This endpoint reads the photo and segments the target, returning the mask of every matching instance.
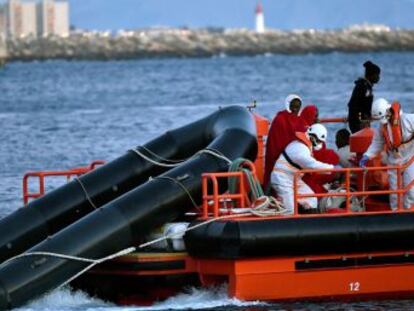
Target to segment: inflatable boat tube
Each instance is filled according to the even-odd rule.
[[[34,201],[30,202],[27,207],[20,208],[12,214],[0,220],[0,262],[21,253],[89,213],[93,211],[95,207],[100,207],[148,180],[149,176],[156,176],[168,169],[156,166],[140,157],[132,150],[119,158],[82,176],[55,190]],[[206,135],[212,135],[212,129],[206,130],[211,123],[211,118],[208,117],[175,130],[170,131],[141,147],[136,148],[153,159],[153,157],[146,150],[147,148],[163,158],[172,159],[186,158],[205,147],[211,138]],[[88,201],[87,193],[94,206]]]
[[[397,251],[411,250],[414,246],[414,215],[409,213],[397,213],[399,214],[361,215],[326,217],[295,218],[242,221],[217,221],[188,232],[184,237],[186,248],[190,255],[201,258],[211,258],[232,259],[277,256],[293,256],[363,252],[399,250]]]
[[[100,258],[137,244],[147,234],[156,227],[175,219],[193,206],[187,190],[199,205],[201,201],[201,175],[206,172],[224,171],[228,169],[228,162],[208,153],[200,153],[179,166],[143,184],[86,216],[29,250],[29,252],[50,252],[90,258]],[[46,256],[30,256],[15,259],[0,266],[0,309],[17,307],[38,296],[62,284],[86,267],[88,263]],[[244,108],[235,106],[219,110],[206,119],[203,133],[198,133],[200,141],[209,142],[204,147],[215,150],[231,160],[241,157],[245,157],[254,160],[257,153],[257,143],[254,117]],[[194,136],[196,131],[189,129],[188,135]],[[183,137],[185,142],[189,138]]]

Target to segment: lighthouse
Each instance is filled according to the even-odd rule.
[[[256,18],[256,22],[255,29],[257,33],[264,33],[265,31],[265,25],[264,20],[263,7],[260,1],[257,4],[255,14]]]

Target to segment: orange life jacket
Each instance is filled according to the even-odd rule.
[[[393,151],[397,150],[400,146],[412,140],[412,139],[406,142],[403,142],[403,137],[401,123],[401,108],[399,102],[394,102],[391,107],[393,114],[392,118],[390,123],[387,123],[382,126],[382,132],[385,142],[388,151]],[[388,128],[390,125],[391,134],[391,138]]]
[[[307,133],[301,132],[295,132],[296,139],[306,145],[309,149],[312,154],[312,143],[306,134]],[[301,166],[293,161],[286,152],[285,149],[282,153],[288,163],[295,168],[300,170],[303,169]]]
[[[298,140],[307,146],[312,153],[313,146],[312,143],[306,134],[307,133],[301,132],[297,132],[295,133],[297,140]]]

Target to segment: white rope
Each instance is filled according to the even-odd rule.
[[[94,204],[87,191],[86,188],[82,182],[78,177],[73,178],[78,182],[83,190],[84,193],[88,201],[92,207],[96,210],[97,208],[95,204]]]
[[[91,264],[89,265],[70,278],[58,287],[65,286],[84,273],[91,269],[95,266],[104,262],[126,255],[135,251],[177,236],[218,220],[229,219],[237,217],[244,217],[254,215],[262,217],[282,214],[284,210],[280,202],[272,197],[270,198],[265,196],[257,199],[265,199],[264,202],[248,210],[248,212],[222,216],[210,219],[185,229],[185,230],[172,233],[148,242],[141,244],[137,247],[130,247],[99,259],[94,259],[82,257],[49,252],[30,252],[21,254],[11,258],[0,264],[0,267],[20,258],[35,256],[40,256],[51,257],[82,262],[89,263]],[[198,155],[203,153],[211,155],[223,160],[231,165],[232,161],[216,150],[208,149],[201,150],[187,160],[174,164],[167,164],[156,161],[148,157],[136,149],[132,149],[136,154],[148,161],[156,165],[167,167],[174,167]],[[94,206],[80,180],[78,180],[92,206]],[[177,180],[171,178],[174,182],[178,183],[181,187],[186,188]],[[186,192],[190,197],[194,204],[194,200],[188,190]]]
[[[158,166],[171,168],[174,167],[175,167],[182,163],[172,163],[171,164],[165,163],[160,162],[152,159],[148,157],[144,154],[138,150],[136,149],[131,149],[131,151],[132,151],[145,160],[153,164]]]
[[[200,208],[196,203],[193,197],[190,193],[188,189],[184,186],[185,185],[176,179],[168,176],[158,176],[152,179],[162,179],[169,180],[180,186],[186,193],[190,199],[192,203],[194,208],[197,210],[201,209]]]
[[[184,230],[175,232],[153,240],[139,245],[138,247],[130,247],[99,259],[94,259],[82,257],[49,252],[34,252],[24,253],[11,258],[2,263],[0,267],[20,258],[35,256],[40,256],[51,257],[82,262],[89,263],[91,264],[89,265],[63,283],[58,287],[62,287],[68,284],[81,275],[91,269],[95,266],[104,262],[132,253],[138,249],[142,249],[165,240],[173,238],[177,236],[181,236],[186,233],[213,222],[220,220],[243,217],[254,215],[262,217],[278,215],[283,213],[283,208],[281,208],[281,203],[273,198],[274,202],[266,196],[266,201],[257,206],[248,210],[247,212],[236,214],[220,216],[215,218],[210,219],[187,228]],[[282,209],[276,209],[271,212],[268,206],[277,206]]]
[[[273,197],[271,196],[262,196],[257,199],[256,202],[263,200],[263,202],[256,206],[252,208],[251,208],[250,212],[254,215],[260,217],[265,217],[281,215],[285,214],[287,211],[283,204]]]
[[[176,167],[182,164],[183,163],[188,161],[201,154],[208,154],[225,161],[229,164],[233,163],[232,162],[229,158],[226,157],[222,154],[215,150],[211,149],[204,149],[199,151],[192,156],[186,159],[176,163],[165,163],[152,159],[136,149],[131,149],[131,151],[135,153],[142,158],[147,161],[155,165],[163,167],[171,168]],[[156,155],[155,157],[162,159],[160,156]],[[151,152],[151,153],[155,155],[155,153]],[[167,161],[167,159],[162,160]],[[172,162],[173,161],[169,160],[168,161]]]
[[[2,263],[0,266],[1,267],[15,260],[26,257],[39,256],[51,257],[82,262],[89,263],[91,264],[89,265],[60,285],[58,288],[62,287],[68,284],[81,275],[91,269],[95,266],[104,262],[123,256],[130,254],[138,249],[142,249],[149,246],[185,233],[218,220],[227,219],[238,217],[243,217],[251,215],[251,213],[243,213],[245,214],[229,215],[222,216],[215,218],[213,218],[203,222],[187,228],[186,230],[176,232],[139,245],[138,247],[130,247],[117,252],[102,258],[98,259],[94,259],[82,257],[49,252],[34,252],[24,253],[11,258]]]
[[[176,159],[178,160],[172,159],[168,159],[161,156],[155,153],[146,147],[144,146],[139,146],[136,148],[140,148],[144,150],[148,153],[154,157],[159,159],[160,160],[165,162],[176,163],[181,163],[187,160],[185,159]]]

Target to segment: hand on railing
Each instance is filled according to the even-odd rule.
[[[367,166],[367,162],[371,159],[368,156],[364,155],[359,162],[359,166],[363,168],[366,168]]]

